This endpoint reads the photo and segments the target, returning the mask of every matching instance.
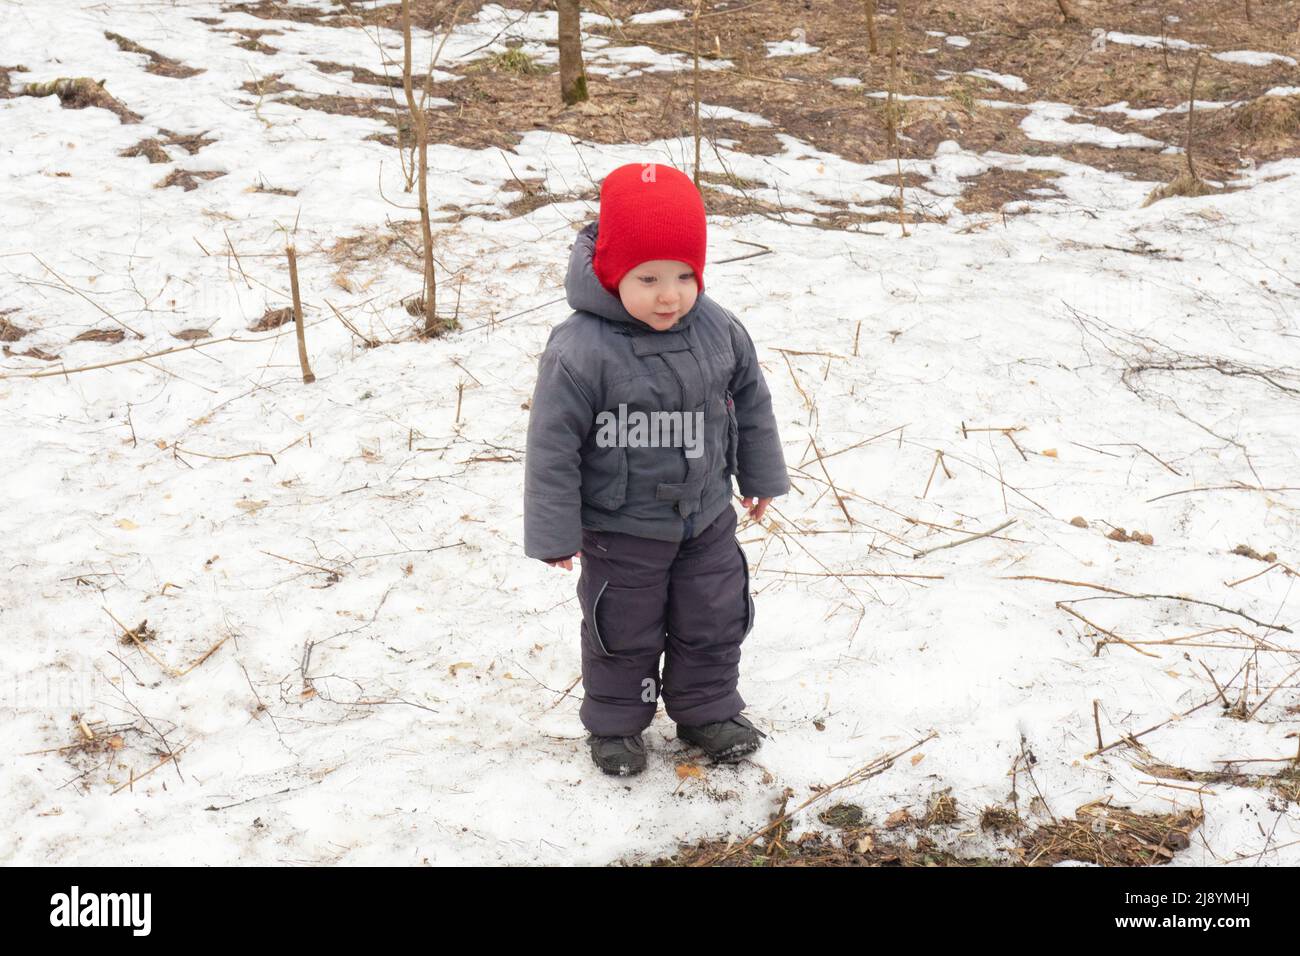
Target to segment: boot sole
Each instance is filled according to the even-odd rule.
[[[627,777],[634,776],[644,771],[644,765],[638,766],[624,766],[612,768],[596,764],[604,773],[612,776]]]
[[[760,740],[742,742],[718,752],[710,752],[701,743],[679,733],[677,738],[700,748],[715,762],[726,763],[734,763],[759,749]]]

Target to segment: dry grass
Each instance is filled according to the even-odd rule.
[[[1030,833],[1020,848],[1027,865],[1051,865],[1067,860],[1091,863],[1103,866],[1140,866],[1161,865],[1173,859],[1175,853],[1190,846],[1191,835],[1204,821],[1203,813],[1197,808],[1175,813],[1142,815],[1125,808],[1101,802],[1094,802],[1079,808],[1074,819],[1042,826]]]
[[[904,807],[879,826],[864,823],[861,808],[841,803],[823,812],[818,819],[839,831],[838,835],[812,831],[790,841],[788,820],[766,839],[737,851],[728,840],[703,840],[650,863],[655,866],[899,866],[910,867],[1049,866],[1067,860],[1114,866],[1161,866],[1190,845],[1190,836],[1204,820],[1199,809],[1167,814],[1143,814],[1097,802],[1080,807],[1074,819],[1043,825],[1025,834],[997,857],[965,856],[941,845],[955,846],[968,834],[956,830],[959,819],[955,800],[945,791],[933,796],[922,819],[912,818]],[[1016,813],[1007,807],[987,807],[980,816],[980,829],[1002,836],[1019,836],[1026,828]]]

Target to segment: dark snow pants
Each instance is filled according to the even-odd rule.
[[[754,615],[747,561],[735,535],[738,514],[730,504],[712,524],[685,541],[670,542],[613,532],[583,530],[578,598],[582,611],[582,676],[585,694],[580,710],[580,719],[589,732],[601,736],[629,736],[643,731],[652,721],[661,696],[668,716],[679,724],[694,725],[724,720],[739,714],[746,705],[737,689],[742,643],[753,625]],[[665,655],[662,679],[659,670],[660,654]]]

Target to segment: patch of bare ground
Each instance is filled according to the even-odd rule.
[[[1166,864],[1190,845],[1192,833],[1203,823],[1203,814],[1197,808],[1174,813],[1141,814],[1099,800],[1078,808],[1074,817],[1030,828],[1012,807],[988,806],[973,820],[967,820],[947,791],[934,794],[919,816],[902,807],[878,823],[868,819],[859,806],[841,803],[821,812],[817,818],[828,830],[809,831],[790,840],[791,823],[779,813],[758,837],[739,841],[705,840],[682,847],[671,856],[654,860],[651,866],[752,866],[917,867],[1048,866],[1069,860],[1105,866],[1146,866]],[[965,856],[951,849],[980,830],[1002,845],[995,856]]]
[[[179,61],[158,53],[114,32],[106,31],[104,36],[116,44],[121,51],[145,55],[150,60],[145,71],[152,74],[174,78],[183,79],[203,73],[203,69],[190,67]]]
[[[241,90],[261,97],[267,95],[294,90],[298,89],[280,80],[282,73],[274,73],[262,78],[246,81],[240,86]]]
[[[204,338],[211,337],[211,333],[207,330],[200,328],[190,328],[171,333],[174,338],[183,341],[196,341]]]
[[[6,316],[13,313],[17,309],[0,310],[0,342],[14,342],[29,334],[30,330],[22,327],[10,321]]]
[[[166,146],[179,146],[192,156],[204,147],[217,141],[206,136],[206,132],[190,134],[178,134],[165,129],[159,129],[161,138],[147,137],[130,147],[122,151],[117,155],[128,158],[144,155],[152,163],[165,163],[173,161],[164,148]]]
[[[155,184],[155,188],[166,188],[174,186],[180,186],[186,191],[191,191],[197,188],[202,182],[214,179],[226,175],[225,171],[211,170],[187,170],[178,168],[169,173],[166,177]]]
[[[20,352],[14,351],[8,344],[4,344],[0,349],[6,357],[26,357],[35,358],[44,361],[58,361],[60,357],[57,353],[50,353],[36,347],[32,347],[24,351]]]
[[[125,337],[125,332],[119,328],[112,329],[90,329],[79,334],[71,340],[75,342],[85,341],[104,342],[112,344],[120,343]]]
[[[280,327],[293,319],[293,312],[290,306],[277,309],[267,309],[259,320],[248,327],[249,332],[264,332]]]
[[[235,43],[236,47],[268,55],[273,55],[279,52],[275,47],[263,42],[261,38],[265,36],[278,36],[283,35],[283,31],[276,29],[233,28],[222,28],[214,32],[236,33],[244,38]]]
[[[969,214],[996,212],[1022,196],[1040,200],[1053,196],[1062,196],[1052,181],[1060,176],[1060,172],[1043,170],[1011,170],[996,166],[979,175],[961,178],[968,185],[955,204],[962,213]]]
[[[915,0],[897,23],[895,2],[878,0],[876,54],[870,53],[863,0],[817,0],[805,4],[772,0],[719,11],[701,21],[702,57],[730,59],[732,67],[700,72],[702,101],[760,115],[773,125],[756,127],[733,119],[701,119],[706,155],[720,142],[755,156],[780,153],[783,133],[860,164],[888,161],[884,98],[866,95],[889,88],[889,46],[898,26],[897,94],[934,98],[896,101],[902,159],[928,158],[948,138],[973,151],[1058,157],[1146,182],[1171,183],[1185,170],[1185,157],[1156,150],[1030,140],[1020,126],[1030,103],[1041,100],[1069,103],[1080,113],[1071,119],[1182,146],[1186,114],[1168,113],[1147,121],[1096,109],[1125,100],[1131,108],[1173,108],[1187,100],[1194,54],[1175,43],[1146,47],[1096,41],[1094,31],[1113,31],[1203,44],[1196,91],[1197,100],[1242,100],[1245,106],[1196,112],[1193,148],[1198,174],[1211,181],[1228,181],[1244,164],[1300,154],[1295,98],[1262,96],[1271,87],[1295,83],[1295,69],[1283,63],[1254,67],[1212,59],[1210,52],[1252,50],[1298,56],[1300,0],[1282,0],[1254,10],[1251,20],[1234,0],[1169,0],[1147,7],[1072,0],[1077,22],[1064,22],[1056,3],[1020,0]],[[640,143],[692,134],[691,71],[646,73],[629,79],[588,72],[589,100],[566,108],[558,99],[558,75],[513,49],[463,65],[438,64],[460,78],[431,84],[431,93],[453,104],[427,110],[430,141],[472,149],[515,147],[524,131],[544,128],[595,143]],[[393,129],[367,137],[393,147],[409,147],[410,133],[400,101],[298,94],[275,76],[242,88],[257,95],[290,91],[289,105],[383,120]],[[400,3],[360,11],[343,4],[331,10],[260,0],[223,7],[267,20],[298,21],[338,27],[400,27]],[[964,212],[996,212],[1010,202],[1056,196],[1052,172],[1003,172],[975,177],[956,205]],[[676,22],[589,28],[608,38],[612,47],[644,44],[663,53],[691,53],[692,23]],[[787,211],[726,183],[724,178],[703,184],[710,212],[728,215],[762,214],[781,218]],[[413,0],[414,26],[438,30],[473,18],[484,3]],[[383,72],[377,57],[374,63],[313,62],[317,68],[400,94],[397,71]],[[812,226],[850,228],[897,214],[823,201]],[[594,195],[595,183],[570,196],[556,196],[526,182],[505,206],[504,215],[523,215],[549,202]],[[817,52],[793,57],[769,57],[765,43],[789,39],[797,30]],[[657,6],[642,0],[607,0],[600,9],[621,19]],[[1012,91],[972,70],[1020,77],[1027,89]],[[906,198],[921,181],[904,184],[909,222],[925,217],[921,199]],[[491,208],[442,208],[453,216],[502,216]],[[954,45],[926,30],[964,37],[968,45]],[[857,77],[861,87],[835,86],[836,77]],[[275,28],[237,31],[254,41]],[[993,108],[984,99],[1019,104],[1017,108]],[[552,9],[540,0],[520,8]],[[494,39],[512,44],[508,28]],[[896,195],[875,205],[898,204]]]
[[[351,74],[351,82],[369,84],[398,89],[402,89],[403,83],[400,69],[395,73],[387,75],[380,74],[362,66],[346,65],[331,61],[319,60],[311,60],[311,64],[322,72],[330,74],[347,72]]]

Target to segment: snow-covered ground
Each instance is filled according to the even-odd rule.
[[[1138,763],[1274,772],[1298,749],[1294,576],[1265,564],[1229,553],[1243,543],[1295,567],[1297,547],[1300,160],[1247,169],[1233,193],[1140,206],[1153,185],[1048,157],[968,152],[952,141],[902,167],[925,180],[907,199],[946,222],[828,232],[756,217],[710,220],[708,294],[739,315],[760,347],[796,490],[770,508],[771,528],[742,528],[758,608],[741,669],[749,716],[770,735],[752,762],[679,777],[677,764],[694,760],[661,712],[647,735],[652,760],[645,775],[621,781],[593,771],[579,720],[577,576],[522,556],[522,454],[537,357],[552,326],[567,315],[561,282],[574,230],[597,212],[583,201],[545,205],[520,218],[435,224],[440,267],[462,273],[461,333],[364,350],[334,314],[385,340],[413,324],[397,300],[418,290],[417,274],[379,260],[341,279],[326,250],[338,239],[411,217],[394,151],[366,138],[387,126],[241,93],[241,84],[274,73],[309,94],[389,95],[312,66],[313,58],[381,69],[379,48],[396,55],[398,35],[256,19],[207,3],[4,2],[0,54],[15,86],[77,74],[101,79],[143,122],[26,95],[0,101],[0,314],[31,333],[9,347],[59,353],[58,364],[8,354],[0,362],[5,488],[0,614],[6,735],[0,860],[18,863],[596,863],[661,856],[700,836],[745,835],[767,821],[788,786],[799,800],[880,756],[938,736],[843,798],[878,822],[949,787],[965,817],[954,850],[994,853],[974,818],[1010,797],[1012,763],[1032,750],[1034,784],[1019,770],[1020,809],[1036,824],[1102,797],[1147,813],[1203,806],[1206,823],[1172,865],[1300,863],[1300,809],[1258,788],[1157,780]],[[506,160],[498,149],[431,148],[433,204],[501,209],[516,175],[570,195],[627,161],[688,162],[686,139],[612,148],[533,129]],[[893,161],[860,166],[782,134],[783,154],[752,158],[718,143],[732,173],[767,184],[750,194],[794,207],[879,202],[892,192]],[[1057,194],[1005,217],[956,211],[965,179],[994,167],[1054,172]],[[246,327],[289,300],[283,245],[297,244],[314,384],[302,384],[291,327],[251,334]],[[173,147],[171,165],[117,154],[162,129],[214,139],[194,156]],[[503,11],[490,7],[443,48],[443,66],[483,54]],[[204,72],[184,80],[152,74],[103,32],[108,29]],[[34,379],[26,372],[93,365],[186,345],[173,332],[207,329],[211,343],[145,361]],[[273,56],[239,48],[221,25],[279,29]],[[1034,104],[1044,138],[1070,135],[1069,105]],[[172,168],[224,171],[191,191],[154,187]],[[156,630],[148,654],[124,644],[115,620]],[[59,750],[83,736],[73,715],[111,744],[91,755]],[[1233,703],[1244,692],[1250,721],[1224,715],[1210,672]],[[1164,726],[1095,757],[1094,700],[1104,742]],[[70,340],[90,328],[131,330],[120,344]],[[555,32],[540,14],[514,28],[537,44]],[[996,535],[914,558],[913,554],[1016,520]],[[1108,539],[1112,525],[1151,534],[1152,545]],[[1126,641],[1093,652],[1100,635],[1067,608]],[[813,806],[795,825],[819,829]]]

